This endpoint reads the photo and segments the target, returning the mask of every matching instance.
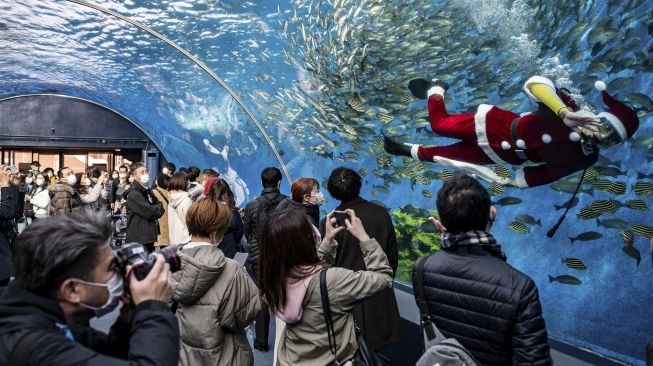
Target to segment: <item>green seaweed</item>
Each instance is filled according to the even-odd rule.
[[[391,215],[395,228],[398,245],[399,256],[396,280],[408,284],[412,284],[412,271],[414,263],[419,257],[429,255],[440,250],[440,235],[436,232],[422,230],[421,226],[427,221],[427,217],[417,217],[409,214],[399,209],[391,211]],[[428,211],[430,215],[437,218],[438,216],[436,211]]]

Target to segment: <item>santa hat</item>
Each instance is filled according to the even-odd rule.
[[[621,137],[622,141],[632,137],[632,136],[639,127],[639,120],[637,115],[634,110],[617,100],[607,93],[605,83],[599,80],[595,82],[595,88],[602,92],[603,101],[610,108],[606,111],[600,113],[596,116],[606,118]]]

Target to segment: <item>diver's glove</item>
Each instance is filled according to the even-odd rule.
[[[395,155],[403,156],[412,157],[411,153],[411,149],[414,144],[402,144],[395,141],[389,138],[383,133],[382,133],[384,140],[384,149],[388,154]]]
[[[419,99],[427,99],[429,95],[428,94],[428,90],[433,87],[438,87],[442,88],[442,93],[448,90],[449,86],[446,82],[438,79],[428,80],[419,78],[409,81],[408,87],[411,92],[413,96]]]

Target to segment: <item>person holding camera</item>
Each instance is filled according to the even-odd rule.
[[[232,218],[232,210],[228,205],[212,199],[205,198],[193,203],[188,210],[186,220],[191,238],[190,242],[179,246],[178,256],[181,263],[181,270],[173,274],[173,300],[177,306],[177,314],[181,331],[181,355],[180,364],[184,366],[205,365],[253,365],[254,359],[244,329],[251,324],[261,308],[261,302],[256,285],[242,266],[234,260],[227,258],[218,247],[223,239]]]
[[[20,235],[15,246],[14,266],[15,280],[8,287],[0,301],[0,365],[109,365],[113,366],[132,365],[178,365],[179,332],[177,323],[167,303],[170,296],[171,272],[162,255],[156,254],[156,262],[143,280],[137,279],[130,266],[118,267],[115,255],[109,244],[112,232],[110,224],[102,214],[89,211],[80,211],[35,222]],[[90,318],[112,312],[118,305],[126,290],[129,294],[130,305],[123,305],[120,316],[107,335],[88,327]],[[156,340],[158,347],[152,347],[152,340]]]
[[[162,204],[152,192],[148,186],[149,180],[149,175],[145,164],[138,162],[131,165],[131,170],[134,180],[129,189],[124,193],[127,203],[127,214],[128,212],[126,235],[126,242],[138,242],[142,244],[152,253],[155,244],[159,232],[157,220],[164,214],[164,208]]]

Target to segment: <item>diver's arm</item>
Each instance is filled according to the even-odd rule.
[[[545,105],[557,115],[562,119],[561,113],[572,112],[563,102],[560,98],[550,86],[545,84],[539,83],[534,83],[527,86],[533,96],[537,98],[539,101]]]
[[[528,80],[524,88],[529,92],[528,94],[545,105],[557,115],[563,121],[565,125],[577,132],[580,132],[579,126],[585,127],[591,132],[598,132],[598,128],[596,124],[599,120],[592,114],[585,114],[572,111],[571,108],[567,107],[557,94],[550,80],[540,77],[535,77]]]

